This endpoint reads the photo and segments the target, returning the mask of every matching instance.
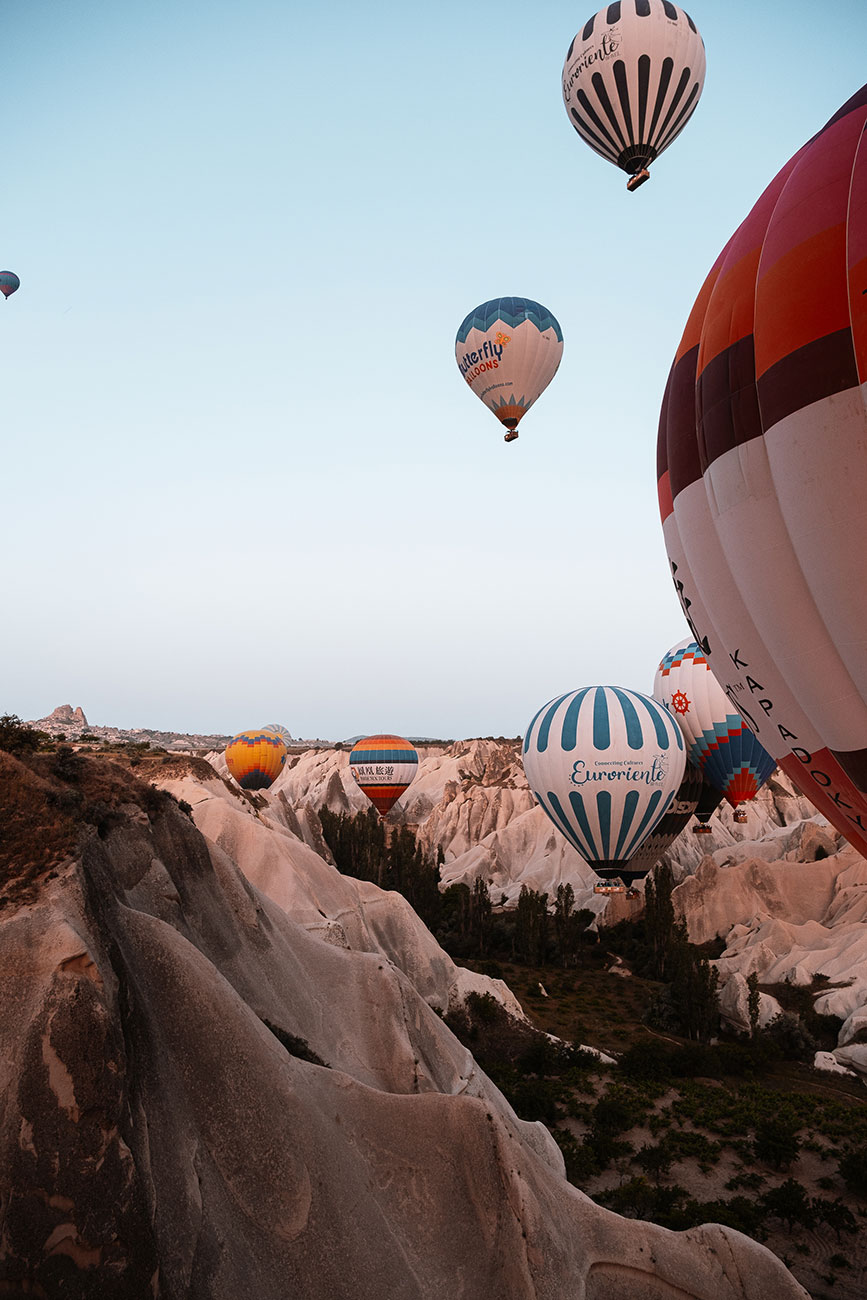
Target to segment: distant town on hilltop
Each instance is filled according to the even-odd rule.
[[[116,744],[142,744],[177,752],[187,752],[191,750],[222,750],[231,738],[231,734],[214,733],[206,734],[165,731],[149,728],[127,728],[89,723],[82,707],[64,704],[56,707],[48,716],[28,721],[28,725],[59,739],[75,743],[91,739]],[[363,733],[338,742],[321,738],[291,738],[291,746],[301,749],[317,748],[350,747],[365,738]],[[419,745],[449,744],[453,741],[429,737],[409,736],[410,743]]]

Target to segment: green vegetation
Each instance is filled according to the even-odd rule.
[[[305,1039],[291,1034],[275,1025],[267,1019],[263,1019],[262,1023],[266,1026],[289,1054],[295,1057],[326,1068],[331,1068],[310,1046]]]
[[[325,840],[342,874],[374,882],[381,888],[396,890],[406,897],[416,912],[430,929],[437,930],[442,909],[442,897],[438,891],[439,871],[437,864],[431,863],[418,845],[412,832],[404,827],[393,830],[388,840],[383,823],[373,806],[364,815],[334,814],[324,807],[320,811],[320,820]]]
[[[26,725],[15,714],[5,714],[0,717],[0,750],[18,756],[34,752],[50,739],[46,734]]]

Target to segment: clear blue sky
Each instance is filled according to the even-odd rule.
[[[296,735],[338,738],[376,729],[431,735],[517,734],[553,694],[603,681],[649,691],[658,658],[685,630],[670,583],[656,507],[655,444],[661,392],[690,307],[712,260],[776,170],[863,82],[867,5],[699,0],[688,6],[708,48],[706,91],[692,121],[637,194],[572,131],[559,94],[566,47],[593,9],[487,0],[426,6],[222,0],[7,0],[4,6],[3,177],[0,266],[20,274],[21,291],[0,307],[6,541],[0,710],[38,718],[60,702],[83,706],[91,722],[228,732],[278,718]],[[454,331],[476,303],[510,293],[539,299],[558,316],[566,339],[562,368],[509,447],[454,365]]]

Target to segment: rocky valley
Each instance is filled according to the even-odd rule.
[[[439,1297],[602,1300],[786,1300],[807,1294],[771,1251],[730,1227],[708,1224],[676,1232],[604,1209],[567,1182],[562,1147],[538,1121],[522,1120],[443,1018],[490,998],[517,1025],[529,1010],[503,980],[453,961],[400,894],[339,873],[323,837],[318,811],[363,812],[342,748],[295,753],[270,791],[245,795],[227,776],[220,756],[158,755],[130,765],[64,748],[17,757],[0,752],[0,928],[4,969],[0,1189],[0,1287],[6,1295],[209,1297]],[[675,903],[696,943],[717,937],[724,1014],[736,1025],[747,1016],[747,976],[808,987],[819,973],[832,985],[822,996],[842,1024],[832,1064],[864,1076],[866,866],[783,781],[773,781],[739,828],[722,812],[701,853],[688,833],[674,849]],[[487,739],[422,749],[420,775],[392,816],[433,856],[441,848],[443,886],[483,879],[495,903],[515,904],[523,887],[551,895],[565,882],[602,930],[641,911],[644,900],[594,894],[592,872],[536,808],[523,776],[517,742]]]

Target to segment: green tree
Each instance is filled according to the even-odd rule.
[[[522,885],[516,910],[515,945],[519,956],[530,965],[539,965],[544,962],[547,950],[547,893],[541,893],[528,889],[526,885]]]
[[[719,1021],[719,1008],[718,993],[719,973],[705,958],[699,957],[688,942],[685,922],[681,921],[674,926],[669,943],[666,965],[670,972],[672,1005],[680,1020],[683,1031],[690,1039],[705,1043],[717,1032]]]
[[[492,905],[487,884],[481,877],[477,877],[470,892],[469,903],[469,931],[470,939],[479,956],[484,957],[487,951],[492,925]]]
[[[655,1145],[644,1145],[634,1158],[634,1160],[644,1172],[653,1178],[655,1185],[659,1185],[660,1179],[668,1175],[674,1162],[674,1155],[664,1141]]]
[[[811,1207],[816,1222],[820,1223],[825,1222],[834,1232],[839,1243],[842,1231],[853,1235],[858,1230],[855,1216],[839,1197],[832,1201],[827,1198],[818,1197],[812,1200]]]
[[[803,1186],[792,1178],[788,1178],[784,1183],[766,1193],[762,1198],[762,1205],[767,1214],[785,1221],[790,1233],[796,1222],[808,1228],[815,1226],[815,1216],[811,1203]]]
[[[24,724],[16,714],[5,714],[0,717],[0,750],[15,755],[36,751],[44,737],[43,733]]]
[[[847,1152],[839,1161],[839,1173],[848,1189],[857,1195],[867,1198],[867,1146],[861,1146]]]
[[[671,897],[674,886],[673,875],[669,864],[661,864],[647,877],[645,887],[645,927],[651,954],[651,972],[654,978],[661,980],[668,979],[675,928],[675,914]]]
[[[788,1168],[795,1159],[800,1148],[798,1133],[799,1124],[797,1118],[786,1109],[780,1109],[777,1113],[760,1120],[756,1125],[753,1145],[756,1158],[777,1169]]]
[[[757,972],[753,971],[747,978],[748,994],[748,1010],[751,1039],[755,1039],[758,1028],[760,1007],[760,995]]]

